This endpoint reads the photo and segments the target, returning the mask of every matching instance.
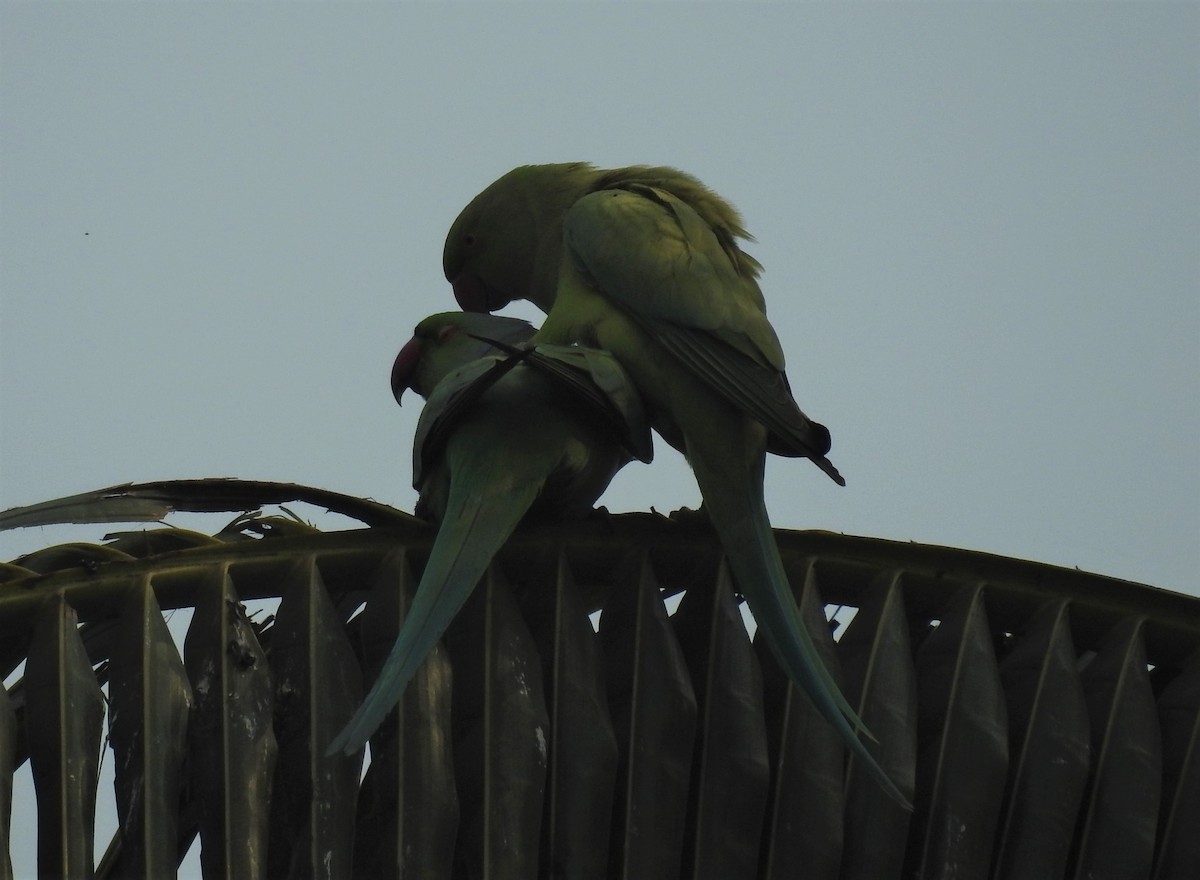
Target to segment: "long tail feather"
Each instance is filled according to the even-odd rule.
[[[725,474],[713,473],[698,456],[692,463],[709,515],[717,530],[737,582],[764,637],[791,680],[799,686],[893,800],[911,810],[911,804],[865,746],[859,735],[871,736],[860,718],[849,704],[818,655],[791,592],[766,511],[761,477],[730,481]]]
[[[416,592],[416,596],[388,658],[364,702],[325,752],[329,756],[341,750],[349,754],[361,748],[402,696],[404,688],[441,637],[484,574],[492,558],[504,544],[535,499],[545,477],[526,480],[496,479],[477,472],[469,478],[455,478],[443,521]]]

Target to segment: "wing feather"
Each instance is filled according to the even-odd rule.
[[[783,373],[783,350],[763,310],[761,293],[753,278],[740,271],[711,226],[690,206],[666,190],[634,183],[592,193],[579,200],[564,217],[564,240],[570,260],[585,281],[601,291],[667,351],[722,396],[768,428],[772,452],[811,458],[840,485],[845,481],[824,457],[830,448],[829,431],[809,418],[798,408]]]
[[[430,394],[421,412],[414,438],[413,451],[413,486],[419,490],[427,472],[427,467],[442,456],[448,438],[463,415],[470,410],[484,393],[520,362],[520,357],[489,355],[467,363],[451,372],[441,380]]]
[[[648,464],[653,458],[653,442],[640,396],[622,367],[610,353],[585,347],[541,344],[528,355],[527,364],[555,381],[570,397],[571,402],[591,411],[593,424],[615,439],[632,456]]]

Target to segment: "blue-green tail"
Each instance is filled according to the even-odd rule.
[[[509,473],[497,481],[476,472],[471,478],[456,474],[451,489],[447,509],[412,603],[393,648],[378,677],[359,709],[327,749],[326,755],[342,750],[349,754],[361,748],[400,699],[407,684],[448,627],[486,571],[488,565],[537,497],[542,479],[514,480]]]
[[[733,574],[764,638],[790,679],[805,692],[823,717],[834,727],[854,754],[891,797],[910,810],[912,806],[861,741],[860,734],[871,737],[861,719],[847,701],[817,653],[791,592],[763,499],[761,471],[732,481],[726,473],[711,472],[702,461],[691,461],[709,515],[719,535]]]

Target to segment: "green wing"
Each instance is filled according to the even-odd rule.
[[[648,464],[653,458],[653,441],[641,397],[625,371],[613,356],[607,352],[587,347],[540,344],[528,355],[526,362],[530,368],[538,370],[556,383],[569,398],[570,404],[581,411],[591,411],[591,421],[600,431],[613,438],[633,457]]]
[[[738,271],[731,241],[722,242],[710,226],[689,205],[665,190],[637,184],[594,192],[577,201],[564,217],[564,242],[575,269],[652,336],[664,349],[720,394],[770,430],[772,451],[810,457],[837,482],[844,482],[824,456],[829,450],[829,432],[798,409],[783,372],[784,359],[781,345],[762,308],[762,294],[752,276]]]
[[[501,355],[489,355],[470,362],[454,370],[439,382],[427,400],[419,418],[413,445],[413,486],[419,489],[430,465],[441,457],[448,437],[453,433],[461,417],[472,409],[483,394],[521,361],[519,357]]]

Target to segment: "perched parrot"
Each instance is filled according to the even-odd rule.
[[[867,731],[816,654],[790,591],[763,498],[765,452],[809,458],[840,486],[845,482],[826,456],[831,444],[828,429],[806,417],[794,400],[784,373],[783,349],[765,314],[765,303],[757,281],[762,266],[739,248],[737,239],[749,239],[735,208],[692,176],[671,168],[642,166],[603,170],[584,163],[521,166],[498,179],[472,200],[452,224],[444,249],[444,270],[461,308],[490,312],[517,298],[528,298],[548,314],[533,342],[589,345],[612,353],[643,396],[654,429],[685,455],[696,476],[706,510],[721,539],[737,583],[774,655],[890,795],[907,806],[908,802],[858,738]]]
[[[428,399],[418,422],[413,453],[414,487],[420,492],[417,514],[441,523],[412,605],[380,675],[351,721],[329,746],[328,753],[358,751],[398,701],[406,685],[482,577],[490,561],[525,516],[583,517],[617,472],[633,458],[649,462],[652,457],[652,440],[639,395],[617,361],[607,353],[577,346],[539,345],[535,348],[517,348],[531,339],[535,329],[525,321],[486,314],[455,312],[431,316],[420,323],[395,360],[390,383],[398,403],[407,387]]]

